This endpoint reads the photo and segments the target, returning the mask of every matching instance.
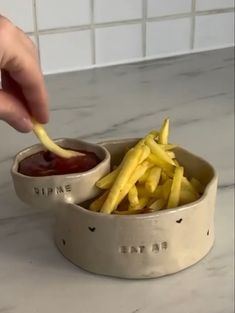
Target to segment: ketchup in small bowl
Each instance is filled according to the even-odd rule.
[[[96,186],[96,182],[110,172],[111,155],[107,149],[100,144],[91,143],[77,139],[69,138],[56,139],[57,144],[66,149],[80,152],[85,154],[68,159],[61,158],[47,151],[42,151],[42,147],[40,144],[34,145],[23,150],[16,155],[11,171],[12,176],[16,193],[20,199],[32,207],[36,207],[40,209],[45,208],[56,208],[60,207],[61,203],[82,203],[98,196],[99,190]]]
[[[59,157],[49,151],[41,151],[31,155],[25,158],[19,163],[18,172],[24,175],[35,177],[49,176],[54,175],[62,175],[67,174],[80,173],[85,172],[93,168],[101,162],[101,161],[95,153],[81,150],[78,151],[85,154],[81,155],[67,159]]]

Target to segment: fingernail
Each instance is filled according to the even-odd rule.
[[[25,117],[23,117],[20,121],[19,119],[19,124],[18,124],[21,131],[24,132],[29,132],[31,131],[33,126],[31,120],[29,118]]]

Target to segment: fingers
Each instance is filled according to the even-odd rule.
[[[26,101],[28,109],[32,116],[41,123],[48,123],[48,101],[47,94],[42,75],[38,65],[35,60],[36,59],[31,58],[27,58],[27,60],[22,60],[18,65],[16,71],[13,67],[9,72],[12,78],[20,85],[21,89]]]
[[[24,105],[19,99],[12,95],[6,92],[2,91],[0,91],[0,120],[3,120],[20,132],[28,132],[32,130],[32,125],[29,113],[28,113]]]
[[[38,63],[36,50],[34,46],[27,36],[13,25],[6,19],[0,16],[0,34],[1,38],[0,57],[0,69],[4,69],[17,84],[20,88],[21,91],[24,96],[26,109],[33,117],[41,123],[45,123],[48,122],[48,99],[43,77]],[[17,96],[14,92],[13,96]]]

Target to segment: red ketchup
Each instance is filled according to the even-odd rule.
[[[59,175],[84,172],[89,170],[96,166],[101,160],[97,157],[95,153],[86,151],[79,150],[79,152],[84,153],[84,155],[80,156],[73,157],[68,159],[62,158],[48,151],[41,151],[26,158],[21,161],[18,169],[19,173],[29,176],[40,177],[42,176]]]

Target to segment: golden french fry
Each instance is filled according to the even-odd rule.
[[[150,197],[154,196],[154,193],[149,193],[151,192],[147,191],[144,184],[138,184],[136,185],[138,192],[138,196],[141,197]]]
[[[157,156],[151,153],[148,158],[148,160],[154,164],[155,165],[161,168],[166,172],[168,176],[173,177],[174,171],[175,166],[171,165],[172,164],[162,162],[162,160],[160,160],[160,159],[156,157]]]
[[[175,169],[175,173],[173,179],[170,193],[168,201],[167,208],[174,208],[178,206],[179,205],[180,197],[181,184],[183,176],[184,171],[183,167],[178,167]]]
[[[159,135],[159,131],[157,130],[153,130],[149,132],[143,139],[144,143],[145,142],[147,138],[151,138],[155,140],[156,137],[157,139]]]
[[[151,167],[152,167],[152,164],[147,161],[142,162],[144,163],[138,165],[132,174],[129,178],[129,179],[123,187],[120,192],[119,197],[118,195],[117,205],[123,200],[130,190],[137,182],[140,177]]]
[[[161,173],[160,183],[163,183],[161,184],[165,183],[168,178],[167,174],[162,170]]]
[[[47,133],[43,126],[34,119],[32,119],[33,126],[33,130],[35,134],[44,147],[51,152],[63,158],[68,158],[75,157],[80,155],[83,156],[84,154],[79,152],[70,150],[64,149],[59,146],[51,139],[50,138]]]
[[[180,167],[180,165],[177,159],[175,159],[173,160],[176,166],[179,167]]]
[[[198,197],[193,193],[189,190],[183,189],[181,189],[180,194],[180,199],[179,204],[182,205],[196,201],[199,197]]]
[[[182,180],[182,189],[187,190],[188,190],[192,193],[195,194],[196,197],[199,197],[199,195],[197,191],[194,187],[186,177],[183,177]]]
[[[202,194],[204,191],[204,187],[199,180],[193,177],[194,178],[191,178],[190,182],[191,184],[198,193]]]
[[[171,151],[167,151],[168,156],[172,159],[175,159],[175,153]]]
[[[149,207],[151,209],[155,211],[156,211],[160,210],[164,208],[166,204],[166,200],[162,198],[163,199],[158,199],[152,203]]]
[[[101,209],[101,212],[106,213],[110,213],[115,210],[120,201],[118,202],[119,197],[121,191],[128,181],[133,172],[136,168],[139,162],[140,158],[142,154],[142,146],[140,145],[132,149],[125,155],[121,169],[112,186],[106,200],[105,201]]]
[[[96,184],[97,187],[101,189],[110,189],[114,181],[118,175],[121,169],[123,161],[122,161],[120,165],[118,166],[111,172],[99,180]],[[140,145],[142,148],[143,149],[141,154],[140,159],[138,163],[140,163],[148,157],[150,153],[150,149],[145,145],[142,142],[142,145]],[[125,154],[127,155],[131,150],[130,150]]]
[[[149,169],[144,173],[145,174],[141,176],[138,181],[140,184],[144,184],[150,172],[150,169]]]
[[[118,166],[117,168],[102,178],[98,181],[96,182],[96,186],[101,189],[109,189],[112,185],[114,181],[118,175],[121,169],[121,166]]]
[[[152,192],[152,199],[153,197],[156,201],[156,199],[165,198],[164,193],[164,188],[163,188],[164,186],[166,190],[165,184],[163,185],[158,185],[155,191],[154,192],[153,194]],[[169,190],[170,192],[170,187],[172,186],[169,186]]]
[[[142,153],[141,155],[138,163],[140,164],[147,159],[150,154],[150,148],[144,144],[142,146]]]
[[[174,149],[178,146],[177,145],[171,144],[159,144],[161,148],[165,150],[165,151],[169,151]]]
[[[150,172],[148,176],[147,177],[145,184],[146,190],[147,190],[152,193],[153,192],[154,192],[158,185],[160,180],[161,174],[162,169],[158,167],[154,167],[150,169]]]
[[[159,144],[155,142],[152,138],[147,138],[146,141],[146,143],[149,147],[153,155],[155,155],[159,160],[162,164],[169,165],[169,164],[175,166],[175,165],[172,159],[168,156],[167,152],[163,150]]]
[[[144,144],[144,139],[143,138],[139,140],[135,146],[136,147],[145,145]]]
[[[162,144],[166,144],[164,145],[168,144],[169,128],[169,119],[165,119],[162,127],[160,131],[159,138],[159,143]]]
[[[130,215],[139,214],[143,212],[143,209],[139,210],[128,210],[122,211],[116,210],[112,212],[112,214],[121,215]]]
[[[169,198],[169,196],[171,191],[172,183],[172,179],[167,179],[165,183],[162,186],[162,197],[166,200],[170,199]]]
[[[139,204],[138,191],[135,185],[130,189],[130,190],[128,194],[128,199],[130,203],[130,206],[133,207],[137,206]]]
[[[128,211],[137,211],[142,209],[145,208],[149,200],[149,198],[147,197],[142,197],[144,198],[140,198],[139,201],[138,205],[134,206],[136,207],[129,206]]]
[[[159,135],[159,131],[157,130],[153,130],[148,134],[151,135],[152,135],[154,140],[158,139]]]
[[[108,193],[108,190],[106,190],[103,194],[92,202],[89,207],[90,210],[93,211],[97,212],[100,211],[101,208],[104,202],[107,197]]]

